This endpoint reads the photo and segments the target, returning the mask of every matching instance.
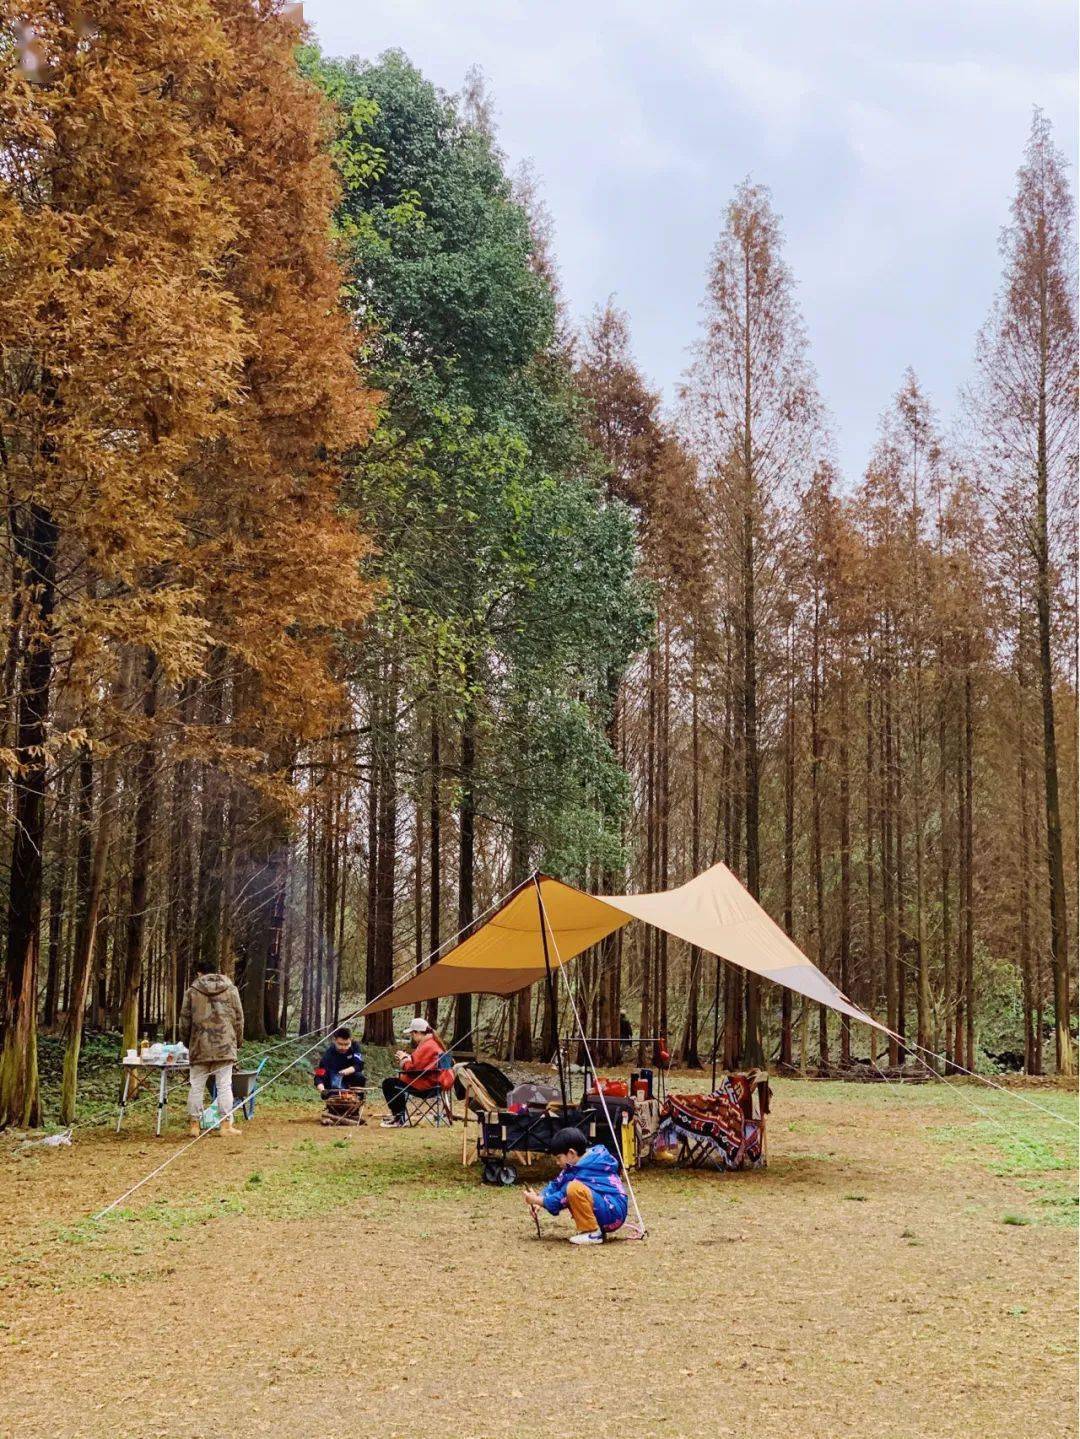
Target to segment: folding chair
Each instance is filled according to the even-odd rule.
[[[470,1116],[475,1115],[479,1126],[489,1114],[497,1114],[501,1105],[467,1063],[460,1063],[455,1068],[456,1092],[464,1101],[462,1151],[462,1164],[468,1166],[479,1159],[479,1134],[472,1154],[469,1151]]]
[[[440,1055],[435,1066],[415,1077],[434,1074],[437,1084],[432,1089],[420,1092],[411,1091],[406,1098],[405,1120],[407,1127],[417,1127],[426,1123],[439,1127],[454,1123],[452,1095],[455,1073],[455,1063],[453,1055],[448,1051]]]

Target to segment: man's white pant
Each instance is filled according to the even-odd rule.
[[[188,1115],[198,1119],[203,1109],[206,1084],[212,1074],[216,1085],[218,1111],[222,1119],[231,1114],[234,1104],[232,1086],[233,1062],[220,1062],[211,1064],[194,1063],[190,1065],[189,1077],[190,1087],[188,1101]]]

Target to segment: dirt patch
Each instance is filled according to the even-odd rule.
[[[1076,1153],[1069,1132],[1005,1095],[978,1095],[981,1115],[952,1090],[909,1089],[778,1083],[766,1171],[734,1177],[646,1170],[637,1185],[651,1237],[580,1252],[562,1243],[552,1222],[539,1243],[517,1190],[489,1190],[460,1165],[460,1131],[320,1131],[308,1109],[265,1110],[240,1142],[203,1141],[119,1215],[95,1225],[84,1219],[170,1151],[142,1133],[79,1135],[74,1148],[9,1155],[0,1165],[0,1368],[0,1435],[98,1437],[126,1434],[225,1439],[359,1432],[373,1439],[425,1432],[457,1439],[616,1433],[684,1439],[723,1435],[962,1439],[1076,1434]],[[1037,1101],[1076,1118],[1070,1096],[1039,1090]]]

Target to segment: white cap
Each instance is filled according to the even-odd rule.
[[[417,1017],[412,1020],[406,1028],[404,1033],[404,1037],[408,1037],[416,1033],[427,1033],[431,1031],[431,1025],[424,1019]]]

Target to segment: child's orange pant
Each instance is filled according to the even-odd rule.
[[[569,1209],[578,1232],[593,1232],[600,1228],[596,1217],[592,1194],[587,1185],[578,1180],[571,1180],[566,1187],[566,1195]]]

